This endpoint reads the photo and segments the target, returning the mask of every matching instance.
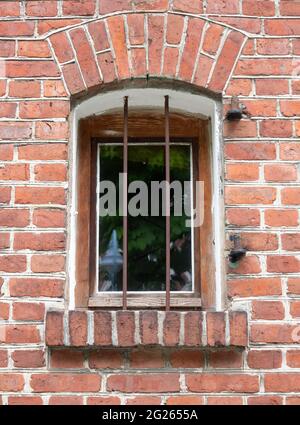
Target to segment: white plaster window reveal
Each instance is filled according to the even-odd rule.
[[[76,195],[76,178],[78,171],[77,145],[78,133],[78,123],[80,119],[95,115],[99,115],[122,110],[124,96],[129,96],[129,114],[131,109],[154,109],[163,111],[164,105],[164,97],[168,94],[170,101],[170,111],[192,115],[201,118],[211,118],[212,164],[212,179],[213,189],[212,206],[214,241],[215,271],[215,311],[224,311],[225,298],[224,239],[224,211],[223,188],[223,155],[221,129],[222,120],[221,107],[221,102],[199,93],[189,93],[181,89],[176,90],[167,88],[129,88],[120,90],[113,90],[105,93],[101,93],[83,101],[74,107],[70,115],[71,125],[70,164],[70,184],[71,192],[69,200],[69,212],[67,275],[69,294],[69,309],[73,310],[75,306],[75,292],[76,276],[75,271],[77,202]]]

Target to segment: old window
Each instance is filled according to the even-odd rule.
[[[214,297],[214,276],[211,187],[212,174],[209,130],[210,120],[172,112],[167,108],[139,110],[129,105],[129,113],[121,108],[115,112],[81,119],[79,123],[77,191],[76,284],[75,293],[76,307],[139,308],[191,308],[209,305]],[[194,226],[192,210],[196,210],[199,196],[195,197],[198,182],[202,182],[204,218],[202,225]],[[170,183],[170,219],[166,219],[168,204],[163,195],[168,193],[163,183],[167,175]],[[127,216],[124,220],[124,204],[127,208]],[[128,179],[124,187],[124,170]],[[125,187],[128,191],[124,203]],[[125,137],[127,147],[124,155]],[[127,242],[124,246],[124,237]]]

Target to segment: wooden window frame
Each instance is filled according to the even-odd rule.
[[[75,304],[76,308],[122,308],[122,293],[94,295],[96,268],[96,177],[97,173],[96,154],[97,140],[108,142],[120,141],[123,134],[123,113],[117,113],[82,119],[79,123],[77,182],[76,258],[76,266]],[[213,309],[215,302],[215,290],[214,273],[215,269],[213,249],[212,214],[212,175],[211,146],[209,134],[210,120],[196,118],[179,114],[170,114],[170,134],[171,140],[192,139],[194,180],[204,181],[204,222],[202,226],[194,229],[194,251],[195,283],[194,292],[190,294],[184,294],[179,292],[171,292],[171,308],[187,309],[194,308]],[[164,114],[156,111],[130,111],[128,123],[130,144],[133,139],[147,139],[164,138]],[[156,293],[152,295],[148,293],[134,294],[128,292],[128,308],[155,308],[159,309],[165,307],[165,293]],[[148,133],[145,136],[145,127]]]

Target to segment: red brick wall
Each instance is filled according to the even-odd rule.
[[[0,294],[0,404],[56,404],[61,402],[83,404],[153,403],[246,404],[298,404],[300,400],[300,356],[298,330],[300,311],[299,159],[300,111],[300,2],[284,0],[107,0],[61,1],[0,1],[0,119],[0,227]],[[249,338],[246,348],[228,346],[225,340],[229,330],[224,322],[223,344],[215,332],[211,345],[207,339],[207,315],[202,338],[207,342],[191,348],[161,343],[157,348],[137,347],[91,349],[70,347],[65,341],[59,348],[48,349],[45,344],[45,315],[48,308],[64,309],[67,305],[65,258],[66,254],[69,156],[68,152],[70,99],[93,90],[97,92],[104,84],[148,75],[183,80],[222,95],[225,114],[232,95],[239,95],[246,112],[242,121],[234,124],[224,122],[225,192],[227,236],[233,231],[240,232],[249,252],[238,268],[228,272],[228,309],[242,309],[248,312]],[[87,338],[74,318],[75,338]],[[173,316],[170,329],[178,324]],[[218,325],[219,316],[212,316]]]

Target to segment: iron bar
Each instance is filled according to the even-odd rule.
[[[128,277],[128,219],[128,98],[127,95],[124,99],[124,122],[123,145],[123,269],[122,273],[123,291],[123,310],[127,310],[127,299]]]
[[[165,195],[166,217],[166,311],[170,311],[170,136],[169,113],[169,96],[165,96],[165,169],[166,191]]]

